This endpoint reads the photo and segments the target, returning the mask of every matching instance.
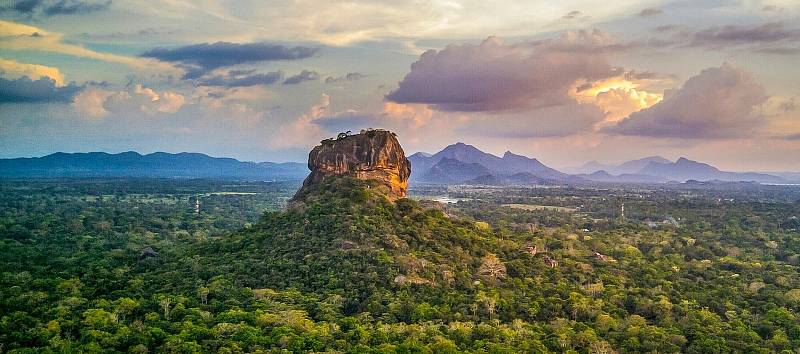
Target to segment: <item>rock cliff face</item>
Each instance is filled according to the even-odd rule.
[[[304,182],[302,187],[295,197],[301,196],[306,191],[330,176],[347,176],[365,180],[375,180],[388,189],[387,196],[392,200],[405,197],[407,189],[407,182],[411,172],[410,164],[394,133],[383,130],[368,130],[358,134],[341,137],[337,139],[327,139],[313,149],[309,155],[308,166],[311,172]]]

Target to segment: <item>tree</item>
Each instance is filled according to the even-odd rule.
[[[502,279],[506,277],[506,267],[495,254],[490,253],[485,256],[482,259],[480,267],[478,269],[478,274],[483,277],[488,279],[495,280]]]

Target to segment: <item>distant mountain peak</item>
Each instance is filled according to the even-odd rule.
[[[533,159],[526,156],[517,154],[516,154],[510,151],[506,151],[503,155],[502,159],[513,158],[518,158]]]
[[[611,177],[613,176],[604,170],[599,170],[590,174],[589,176],[594,177]]]
[[[412,179],[418,179],[433,182],[433,178],[441,178],[439,182],[450,182],[453,178],[446,177],[447,171],[443,170],[449,168],[453,169],[453,173],[459,173],[464,176],[472,174],[478,177],[485,177],[485,174],[490,173],[495,176],[505,177],[518,173],[529,173],[541,179],[557,180],[564,179],[568,175],[546,166],[536,159],[508,151],[504,153],[502,158],[492,154],[484,152],[474,146],[461,142],[457,142],[448,146],[431,156],[427,156],[417,153],[409,156],[414,172]],[[480,169],[467,164],[477,164],[488,170],[483,174],[479,175],[475,174]],[[435,165],[444,160],[448,164]],[[455,160],[462,164],[454,163]]]

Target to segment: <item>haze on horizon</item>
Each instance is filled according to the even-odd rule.
[[[418,151],[435,152],[459,140],[500,156],[506,150],[534,157],[555,168],[572,167],[593,159],[610,164],[657,154],[673,160],[683,156],[733,171],[800,171],[800,37],[800,3],[790,0],[694,1],[501,1],[427,1],[423,5],[389,1],[276,3],[213,1],[186,2],[129,0],[10,0],[0,5],[0,157],[40,156],[55,152],[190,151],[254,161],[303,161],[311,146],[342,131],[374,127],[396,131],[408,155]]]

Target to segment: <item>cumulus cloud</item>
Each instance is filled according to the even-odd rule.
[[[94,1],[72,0],[58,0],[54,1],[48,0],[19,0],[8,6],[3,9],[16,12],[28,16],[41,15],[45,16],[85,14],[105,10],[110,7],[112,1]]]
[[[58,68],[43,65],[23,63],[17,62],[13,60],[9,60],[0,58],[0,76],[7,78],[19,78],[23,76],[26,76],[31,79],[36,80],[45,77],[52,79],[57,86],[62,86],[65,84],[63,75]]]
[[[334,136],[340,132],[349,131],[357,131],[368,128],[381,128],[404,134],[410,140],[426,139],[429,133],[441,136],[444,130],[452,131],[454,126],[448,122],[454,123],[463,117],[454,117],[455,113],[440,114],[439,119],[433,119],[435,112],[425,105],[409,104],[400,104],[386,101],[380,110],[365,110],[347,109],[340,111],[332,111],[331,106],[331,97],[323,93],[319,101],[310,107],[305,113],[278,129],[277,134],[266,144],[271,148],[305,148],[314,145],[324,138]]]
[[[726,63],[720,67],[705,69],[699,74],[687,80],[681,88],[665,93],[664,100],[647,109],[632,114],[617,125],[605,130],[615,134],[660,137],[693,138],[728,138],[748,135],[763,125],[764,120],[758,109],[768,98],[764,88],[756,81],[752,74],[736,66]]]
[[[663,95],[646,91],[640,87],[640,83],[645,82],[661,81],[654,72],[646,72],[628,71],[617,76],[602,80],[586,83],[576,87],[573,95],[580,103],[591,103],[602,109],[605,115],[603,125],[618,121],[634,112],[654,105],[662,99]]]
[[[529,44],[509,45],[492,36],[478,45],[451,45],[440,51],[428,50],[411,66],[411,70],[399,84],[397,89],[386,95],[387,100],[398,103],[416,103],[427,104],[440,111],[479,111],[486,112],[543,107],[565,104],[574,101],[569,94],[570,88],[578,81],[593,81],[612,76],[613,71],[601,49],[610,43],[608,38],[599,31],[566,32],[561,38]]]
[[[662,100],[662,95],[651,93],[633,88],[618,87],[620,88],[614,88],[598,93],[595,100],[595,104],[603,109],[606,116],[606,121],[611,122],[616,122],[633,113],[652,106]]]
[[[243,87],[259,85],[270,85],[280,81],[284,76],[283,72],[279,71],[264,73],[256,73],[252,70],[248,70],[246,71],[231,71],[225,74],[209,75],[197,79],[197,84],[201,86]]]
[[[350,72],[345,75],[337,77],[329,76],[325,79],[325,83],[328,84],[344,82],[349,81],[355,81],[360,80],[367,77],[368,75],[357,72]]]
[[[281,127],[271,140],[267,142],[267,146],[271,148],[282,148],[305,147],[322,138],[327,134],[319,124],[315,124],[314,121],[324,116],[329,109],[331,101],[329,95],[323,93],[317,103],[313,105],[302,115],[290,123]]]
[[[151,58],[166,62],[176,63],[184,67],[187,71],[185,78],[197,78],[210,71],[218,68],[247,63],[284,60],[297,60],[310,57],[318,52],[318,48],[299,46],[288,46],[266,43],[242,43],[217,42],[198,44],[175,48],[155,48],[140,55],[144,57]]]
[[[58,102],[70,102],[74,96],[84,88],[73,83],[65,86],[59,86],[55,80],[49,77],[44,76],[37,79],[33,80],[27,76],[23,76],[15,79],[0,78],[0,103],[35,103]]]
[[[301,72],[286,79],[283,83],[289,85],[298,84],[307,81],[315,81],[319,79],[320,75],[316,71],[308,70],[302,70]]]
[[[185,104],[185,98],[182,94],[172,91],[159,91],[137,84],[126,90],[112,91],[95,88],[89,89],[76,96],[72,103],[75,110],[91,118],[101,118],[113,113],[136,113],[140,112],[149,115],[175,113]]]

